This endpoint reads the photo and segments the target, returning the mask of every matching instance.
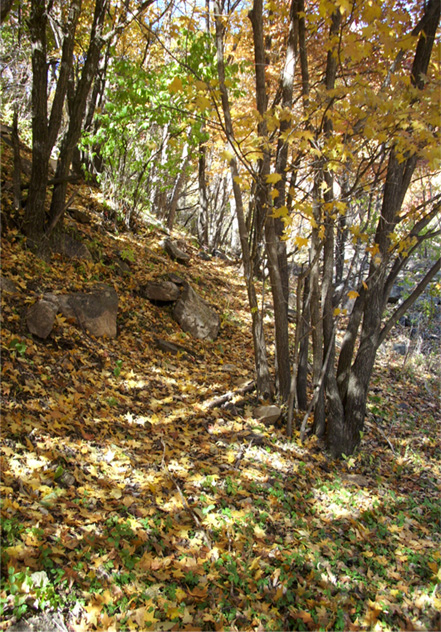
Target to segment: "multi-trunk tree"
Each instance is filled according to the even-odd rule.
[[[437,195],[412,208],[418,197],[418,179],[427,180],[436,165],[436,148],[439,123],[435,64],[431,63],[440,17],[440,1],[430,0],[421,11],[409,5],[397,11],[393,3],[374,3],[361,6],[348,2],[319,2],[314,12],[296,1],[291,7],[291,30],[286,33],[287,56],[299,60],[297,76],[293,81],[298,93],[293,95],[285,75],[279,91],[284,95],[284,107],[279,106],[280,98],[271,91],[271,55],[266,55],[265,38],[271,39],[276,5],[264,14],[260,0],[255,1],[249,15],[253,28],[255,95],[255,132],[259,154],[255,163],[247,163],[237,120],[232,116],[220,68],[219,74],[226,139],[235,153],[230,159],[235,181],[240,182],[239,163],[253,175],[253,203],[264,231],[276,326],[276,356],[283,359],[284,312],[283,285],[274,218],[284,217],[296,232],[301,217],[305,234],[293,232],[295,246],[309,246],[309,262],[305,262],[308,289],[298,307],[304,311],[298,322],[305,324],[297,343],[312,335],[315,432],[324,436],[333,455],[351,454],[361,441],[369,384],[378,348],[393,324],[440,270],[440,261],[436,261],[406,301],[390,318],[383,320],[389,292],[408,259],[422,242],[438,234],[432,223],[440,209]],[[219,1],[214,7],[218,27],[215,36],[225,38],[227,13]],[[279,363],[279,394],[286,400],[286,391],[280,377],[287,372]],[[349,316],[338,301],[351,299],[355,303]],[[337,329],[343,329],[342,341],[337,346]],[[277,204],[276,199],[286,197],[289,204]],[[243,198],[239,185],[234,197]],[[282,149],[289,155],[281,161]]]

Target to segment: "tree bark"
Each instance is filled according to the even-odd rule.
[[[33,75],[32,90],[32,162],[29,192],[25,210],[23,230],[35,242],[39,241],[43,235],[45,223],[45,205],[48,174],[48,166],[50,155],[47,114],[47,66],[46,62],[47,50],[46,32],[47,24],[46,4],[45,0],[32,0],[29,26],[32,45],[32,71]]]
[[[50,211],[50,222],[58,221],[64,212],[64,208],[67,188],[67,179],[75,149],[81,135],[83,118],[86,110],[87,100],[99,63],[101,49],[104,43],[103,36],[103,27],[108,4],[108,0],[96,0],[92,29],[85,63],[71,104],[68,129],[62,139],[55,177],[63,179],[60,183],[54,186]]]
[[[382,332],[382,318],[390,287],[387,271],[391,255],[391,234],[401,220],[400,211],[418,160],[419,155],[415,154],[400,162],[393,147],[390,152],[380,214],[375,237],[378,253],[372,257],[368,277],[359,292],[340,353],[337,376],[339,401],[341,405],[334,415],[329,415],[328,430],[328,445],[333,455],[338,456],[352,454],[360,441],[363,430],[369,384],[378,348],[387,332],[388,322]],[[429,0],[425,8],[425,13],[423,18],[424,28],[419,37],[411,71],[411,83],[420,90],[424,89],[424,78],[427,72],[440,19],[440,0]],[[439,266],[438,261],[419,286],[426,285]],[[358,328],[361,323],[361,330],[359,348],[352,362]]]
[[[270,157],[267,146],[268,142],[268,136],[265,116],[267,109],[267,103],[265,69],[265,55],[263,29],[262,0],[254,0],[253,7],[249,14],[253,29],[255,61],[256,96],[257,108],[261,116],[261,121],[258,125],[258,131],[262,144],[263,158],[260,162],[259,175],[256,194],[256,205],[260,210],[260,215],[265,218],[265,241],[273,301],[275,326],[277,386],[280,398],[284,401],[288,399],[290,388],[290,373],[287,299],[279,263],[279,255],[282,249],[277,245],[280,241],[276,231],[275,220],[271,215],[269,189],[267,178],[270,172]]]
[[[242,253],[245,279],[247,288],[248,299],[251,313],[257,383],[257,392],[264,397],[269,397],[271,393],[271,384],[267,357],[262,315],[258,307],[257,297],[252,276],[252,267],[248,239],[248,232],[246,228],[241,190],[238,182],[239,174],[236,158],[233,156],[230,161],[233,191],[235,201]],[[222,22],[222,8],[219,0],[215,0],[215,17],[217,60],[217,66],[226,137],[231,147],[234,148],[234,136],[228,92],[225,83],[225,67],[223,41],[224,29]]]

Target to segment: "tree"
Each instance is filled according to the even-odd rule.
[[[327,67],[325,74],[325,90],[321,95],[322,103],[319,127],[313,128],[313,149],[317,154],[314,164],[313,212],[311,217],[315,239],[312,248],[312,263],[322,256],[322,265],[319,280],[317,266],[310,280],[320,291],[311,289],[311,321],[317,332],[323,323],[320,371],[316,373],[316,396],[324,388],[327,408],[327,443],[333,455],[351,454],[359,443],[364,421],[369,383],[378,347],[403,310],[399,310],[384,324],[382,319],[389,294],[398,274],[420,243],[434,232],[426,230],[439,210],[439,202],[434,200],[415,212],[401,212],[418,163],[427,158],[427,141],[434,146],[436,133],[430,122],[434,107],[427,104],[434,96],[429,66],[440,17],[440,3],[435,0],[427,3],[423,15],[406,44],[409,52],[414,39],[418,39],[406,81],[405,51],[399,50],[393,65],[394,81],[389,77],[379,85],[369,85],[369,92],[373,108],[363,106],[352,111],[347,106],[338,111],[338,100],[345,98],[356,104],[362,100],[356,90],[348,91],[349,82],[337,84],[336,68],[345,39],[344,24],[340,18],[345,12],[340,4],[329,14],[330,26]],[[364,240],[370,261],[367,273],[361,273],[359,286],[348,293],[356,298],[339,353],[336,344],[336,326],[342,310],[334,304],[335,247],[334,238],[339,215],[348,217],[350,198],[346,191],[345,200],[336,198],[336,181],[349,166],[355,175],[351,184],[353,198],[362,197],[368,181],[362,176],[378,171],[370,186],[380,210],[365,219],[370,235],[353,227],[354,238]],[[383,113],[393,111],[402,123],[394,129],[388,115],[385,127],[379,124],[374,136],[370,127],[376,112],[380,112],[379,103],[389,92],[388,106],[383,105]],[[436,261],[414,292],[406,307],[417,297],[439,269],[440,262]],[[353,134],[335,134],[334,125],[350,124]],[[339,48],[333,51],[332,42],[339,42]],[[315,428],[320,434],[325,428],[320,426]],[[423,118],[429,109],[429,121]],[[401,225],[404,234],[397,237]],[[371,155],[367,160],[366,147]],[[348,77],[349,66],[345,70]]]
[[[224,37],[225,29],[222,22],[223,10],[223,4],[218,0],[214,0],[218,75],[225,134],[232,151],[229,161],[233,183],[233,190],[241,245],[245,279],[252,320],[252,325],[257,381],[257,390],[264,397],[270,395],[271,389],[262,316],[257,303],[257,297],[252,275],[252,265],[249,248],[248,233],[245,222],[239,172],[236,158],[234,152],[236,143],[231,114],[231,110],[225,74],[224,45]]]
[[[68,123],[61,142],[49,217],[47,219],[45,205],[48,181],[49,159],[59,135],[68,88],[72,87],[75,38],[79,18],[82,8],[82,0],[71,0],[66,13],[59,7],[41,0],[32,0],[29,30],[32,43],[32,120],[33,152],[32,169],[28,199],[24,219],[24,230],[33,242],[39,242],[51,233],[64,212],[68,175],[75,149],[80,137],[88,98],[97,70],[103,45],[124,29],[128,21],[133,20],[133,14],[129,12],[129,3],[125,4],[116,24],[104,35],[105,23],[111,3],[107,0],[95,0],[89,40],[86,53],[82,60],[79,81],[67,101]],[[55,92],[49,116],[48,109],[48,30],[51,14],[57,7],[64,21],[59,33],[61,54]],[[154,0],[146,0],[136,7],[135,13],[140,15]]]

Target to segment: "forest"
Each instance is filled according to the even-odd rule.
[[[441,177],[441,79],[440,0],[266,0],[1,0],[1,407],[1,630],[55,632],[102,630],[435,630],[441,627],[440,503]]]

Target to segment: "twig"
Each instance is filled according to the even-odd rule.
[[[382,429],[378,426],[378,422],[375,425],[370,422],[366,422],[366,425],[372,427],[378,431],[385,440],[389,446],[393,454],[396,455],[395,449],[394,449],[393,445]],[[377,420],[375,416],[374,417],[375,421],[377,422]]]
[[[188,512],[196,526],[203,534],[205,542],[210,549],[213,547],[210,540],[196,513],[192,510],[179,485],[171,473],[165,462],[166,448],[164,441],[161,438],[161,443],[163,447],[162,468],[166,473],[167,476],[176,488],[181,498],[181,500],[186,511]]]
[[[234,469],[238,469],[239,464],[246,452],[252,445],[253,443],[253,439],[251,439],[248,445],[242,444],[242,445],[237,456],[233,467]]]

